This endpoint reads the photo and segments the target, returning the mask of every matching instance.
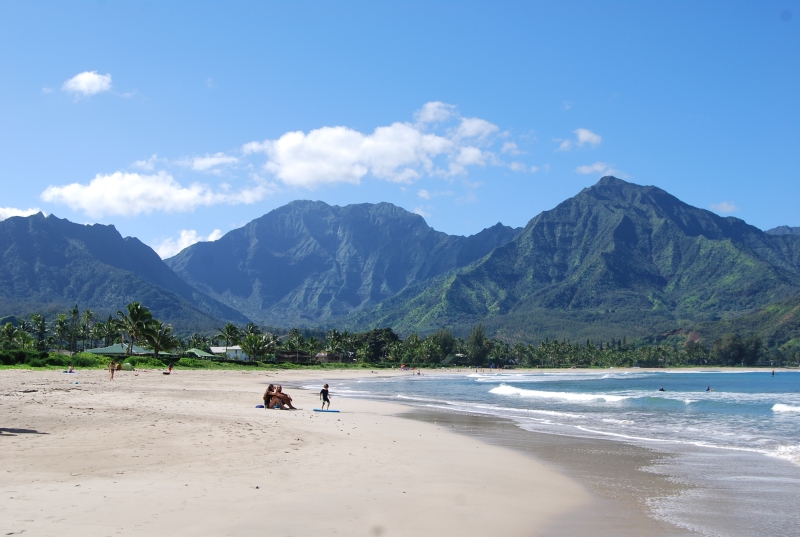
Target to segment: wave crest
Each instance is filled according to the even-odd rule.
[[[497,395],[515,395],[523,397],[534,398],[557,399],[565,401],[585,402],[592,401],[619,402],[629,398],[628,396],[602,394],[563,392],[546,391],[536,390],[528,390],[502,384],[488,391]]]

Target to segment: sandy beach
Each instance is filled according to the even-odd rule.
[[[312,412],[318,404],[316,392],[289,389],[300,411],[283,411],[255,409],[268,382],[294,386],[324,374],[335,393],[335,379],[371,372],[333,372],[177,371],[168,377],[159,371],[121,372],[112,383],[104,371],[84,371],[72,376],[53,371],[5,370],[0,373],[2,495],[0,499],[0,531],[7,535],[254,535],[273,531],[285,536],[333,534],[366,535],[540,535],[556,521],[585,509],[593,502],[589,490],[551,464],[455,431],[457,426],[402,418],[407,408],[385,403],[339,398],[333,400],[341,414]]]

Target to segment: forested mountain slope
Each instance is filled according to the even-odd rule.
[[[415,287],[351,319],[352,325],[392,326],[401,331],[426,331],[445,326],[466,326],[483,319],[494,333],[529,340],[547,337],[604,337],[641,334],[688,322],[699,322],[735,316],[800,293],[800,236],[768,234],[736,218],[721,216],[686,204],[659,188],[632,184],[613,177],[604,177],[595,185],[532,219],[515,239],[474,264]]]
[[[0,315],[24,315],[38,311],[71,308],[74,304],[106,313],[114,313],[132,301],[140,301],[150,308],[156,316],[175,325],[176,330],[195,330],[210,329],[224,320],[248,322],[242,314],[204,295],[181,280],[150,247],[133,237],[123,238],[113,226],[76,224],[50,215],[46,217],[40,213],[27,217],[14,217],[0,222],[0,250],[2,257],[0,268]]]
[[[185,281],[207,294],[257,320],[275,325],[312,324],[335,319],[394,296],[408,287],[479,259],[512,239],[520,230],[498,224],[470,237],[454,236],[433,230],[420,216],[388,203],[333,206],[321,202],[295,201],[263,216],[213,242],[196,243],[166,261]]]

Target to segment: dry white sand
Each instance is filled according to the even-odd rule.
[[[283,536],[356,535],[516,536],[542,534],[549,521],[587,504],[591,497],[575,482],[535,459],[455,433],[450,429],[397,417],[406,409],[391,404],[336,398],[333,405],[342,413],[321,414],[310,411],[319,404],[316,393],[291,390],[298,412],[255,409],[268,382],[295,383],[306,377],[325,375],[335,392],[335,377],[352,377],[360,373],[200,371],[178,371],[168,377],[158,372],[120,372],[112,383],[103,371],[84,371],[74,376],[51,371],[0,370],[0,533],[57,536],[175,535],[212,536],[276,534]]]

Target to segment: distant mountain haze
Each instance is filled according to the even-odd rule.
[[[511,240],[520,230],[498,224],[470,237],[454,236],[433,230],[420,216],[388,203],[333,206],[317,201],[295,201],[228,233],[217,241],[194,244],[166,261],[176,273],[195,288],[259,321],[278,325],[311,324],[342,317],[396,295],[408,287],[475,261]]]
[[[149,307],[155,315],[183,330],[211,328],[222,319],[247,323],[247,318],[240,313],[204,295],[181,280],[150,247],[133,237],[123,238],[113,226],[99,225],[81,225],[50,215],[46,217],[40,213],[27,217],[13,217],[0,222],[0,247],[3,257],[0,273],[0,315],[28,314],[38,310],[59,309],[63,311],[77,303],[81,309],[89,308],[105,314],[114,313],[132,301],[140,301]]]

